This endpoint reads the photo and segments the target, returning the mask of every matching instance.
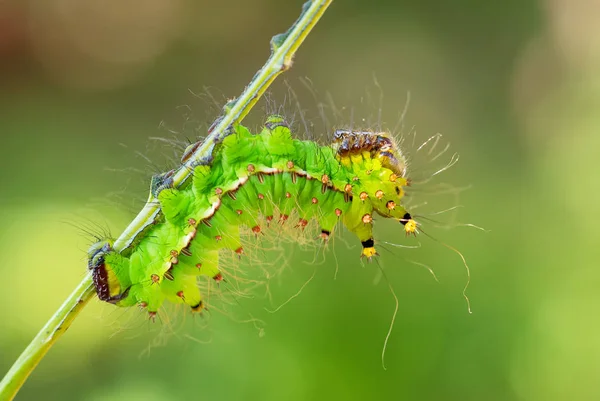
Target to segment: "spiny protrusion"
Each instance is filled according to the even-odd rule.
[[[149,310],[148,315],[149,320],[151,320],[154,324],[155,320],[157,313],[156,311],[150,311]]]
[[[294,167],[294,163],[292,161],[288,161],[286,164],[286,167],[289,169],[293,169]]]
[[[318,199],[315,197],[314,196],[311,200],[312,204],[316,204],[318,203]]]
[[[223,194],[223,189],[221,188],[216,188],[215,191],[216,195],[220,195],[219,196]]]
[[[245,254],[244,253],[244,250],[242,246],[239,247],[234,251],[237,255],[241,257],[241,255]]]
[[[201,269],[202,267],[202,263],[197,263],[195,266],[196,268]]]
[[[222,240],[222,236],[220,235],[216,235],[215,238],[216,241],[218,242]]]
[[[251,229],[253,233],[257,236],[261,233],[261,227],[258,225],[255,226],[251,228],[253,229]]]
[[[375,193],[375,197],[380,200],[384,197],[384,192],[381,190],[377,190]]]
[[[171,258],[170,260],[171,264],[176,264],[179,262],[178,257],[179,254],[177,250],[171,250],[170,253]]]
[[[153,284],[159,283],[160,281],[160,276],[156,274],[151,274],[151,277],[150,277]]]
[[[214,277],[213,275],[213,280],[218,283],[219,283],[224,280],[224,279],[221,273],[217,273]]]
[[[283,214],[281,214],[279,218],[279,223],[283,225],[288,219],[289,217],[289,215]]]
[[[366,191],[365,193],[364,191],[360,193],[359,197],[361,201],[364,201],[368,199],[368,195]]]
[[[336,216],[339,217],[341,216],[342,212],[342,210],[338,208],[336,208],[335,211]]]
[[[252,164],[248,164],[247,169],[248,172],[253,173],[255,170],[255,166]]]
[[[185,300],[184,292],[181,290],[177,292],[176,295],[183,300]]]
[[[326,230],[322,230],[319,236],[323,241],[324,242],[328,242],[328,241],[330,237],[330,231]]]
[[[394,210],[396,206],[396,203],[393,201],[391,200],[386,203],[386,208],[390,210]]]
[[[290,192],[286,192],[285,197],[289,199],[290,197],[291,199],[291,193]]]
[[[265,219],[267,223],[267,226],[270,226],[271,221],[272,223],[273,217],[272,215],[268,215],[270,216],[266,216]]]
[[[397,180],[398,176],[395,174],[391,174],[389,178],[389,179],[391,182],[395,182]]]
[[[138,308],[141,310],[145,309],[147,307],[148,303],[143,301],[138,303]]]
[[[188,225],[195,227],[197,223],[197,221],[193,218],[189,218],[188,221]]]
[[[243,211],[241,209],[237,209],[236,212],[238,215],[242,215]]]
[[[344,200],[346,203],[350,201],[352,194],[352,185],[350,184],[346,184],[344,188],[344,194],[343,192],[344,198]]]
[[[365,224],[371,224],[373,221],[373,219],[371,215],[369,214],[364,214],[362,218],[362,222]]]
[[[302,218],[300,218],[296,226],[297,228],[300,227],[303,231],[308,224],[308,221],[306,219]]]
[[[261,200],[265,199],[264,198],[264,195],[260,193],[258,195],[258,199]]]

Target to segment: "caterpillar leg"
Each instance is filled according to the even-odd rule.
[[[365,241],[361,241],[362,249],[361,258],[365,257],[369,260],[371,260],[373,256],[379,255],[375,249],[374,244],[374,240],[375,239],[371,238]]]
[[[343,221],[347,228],[357,236],[363,246],[360,258],[365,257],[370,261],[377,253],[377,252],[374,246],[373,231],[373,219],[372,215],[373,211],[373,206],[368,200],[358,197],[354,197],[348,212],[344,214]]]
[[[162,282],[161,289],[168,300],[174,303],[184,303],[190,306],[193,310],[198,311],[202,309],[198,309],[202,304],[202,300],[200,292],[196,282],[196,276],[183,274],[184,272],[180,271],[175,274],[175,279],[171,281],[167,280]]]

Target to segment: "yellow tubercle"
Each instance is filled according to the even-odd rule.
[[[366,257],[369,259],[370,259],[374,256],[378,254],[377,253],[374,247],[367,247],[363,248],[361,257]]]
[[[406,234],[416,234],[417,230],[417,222],[413,219],[409,219],[405,224],[404,226]]]

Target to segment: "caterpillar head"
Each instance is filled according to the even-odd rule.
[[[91,246],[88,251],[88,268],[91,270],[93,282],[99,299],[111,303],[116,303],[127,297],[130,287],[127,277],[121,277],[126,270],[126,259],[120,256],[117,252],[112,249],[112,240],[100,240]]]

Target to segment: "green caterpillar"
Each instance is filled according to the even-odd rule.
[[[136,305],[147,308],[152,318],[165,300],[189,305],[193,311],[201,311],[203,307],[202,297],[197,284],[197,276],[204,275],[219,281],[223,279],[219,266],[219,250],[224,249],[243,254],[239,228],[244,225],[257,234],[261,232],[260,221],[272,222],[276,215],[280,224],[293,224],[303,229],[313,217],[320,224],[322,238],[326,241],[337,224],[341,222],[362,242],[362,257],[372,258],[376,253],[373,236],[373,213],[398,220],[408,235],[417,233],[417,224],[401,204],[405,188],[410,182],[406,176],[406,159],[388,133],[336,131],[331,146],[322,146],[314,142],[293,139],[289,127],[281,116],[272,116],[267,119],[262,132],[255,135],[242,125],[235,126],[232,133],[213,149],[211,159],[196,165],[189,179],[178,188],[172,188],[171,172],[153,177],[151,188],[161,207],[152,224],[145,227],[121,253],[113,250],[111,240],[99,241],[90,248],[88,264],[99,299],[124,307]],[[181,160],[186,160],[199,143],[189,146]],[[300,217],[297,222],[286,222],[293,211]]]

